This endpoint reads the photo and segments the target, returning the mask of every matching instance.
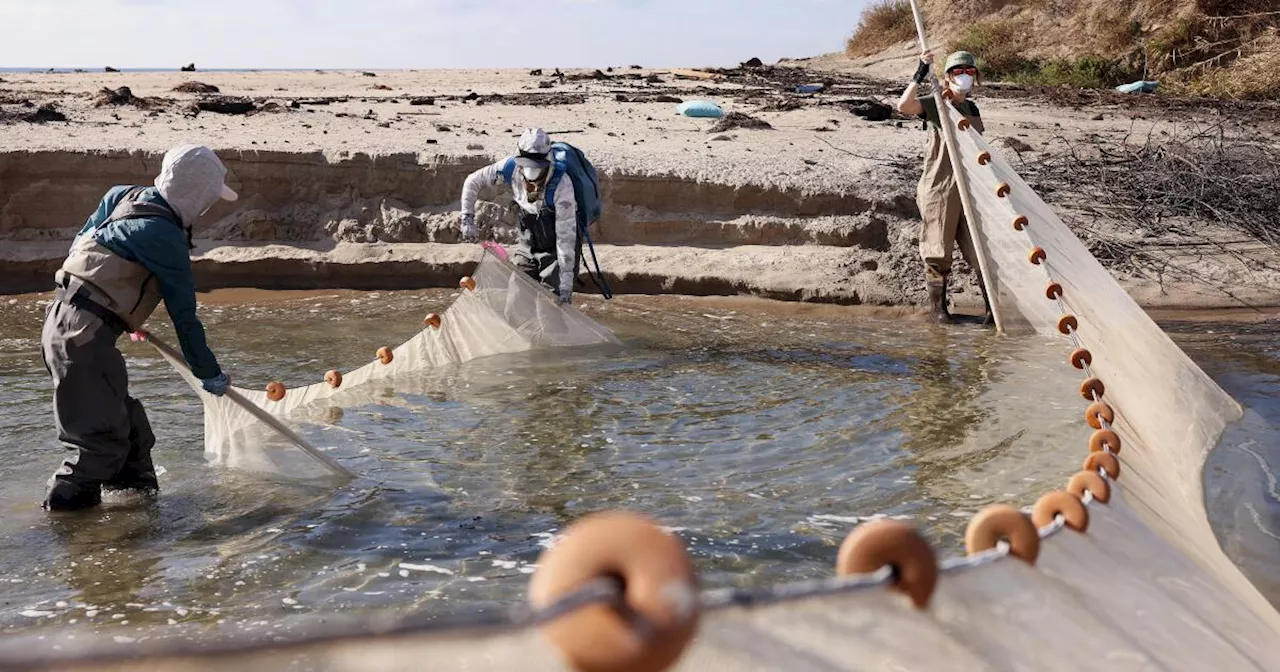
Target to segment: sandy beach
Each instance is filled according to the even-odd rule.
[[[916,306],[923,301],[915,188],[925,136],[916,120],[876,117],[879,104],[892,104],[902,84],[884,78],[900,67],[897,62],[853,63],[832,56],[726,71],[611,69],[564,71],[222,72],[3,74],[0,80],[0,292],[44,291],[71,238],[109,186],[150,182],[164,149],[181,142],[207,143],[222,155],[242,200],[215,208],[197,227],[197,276],[203,290],[228,287],[398,289],[451,285],[479,255],[479,247],[459,243],[457,201],[467,173],[510,153],[522,128],[537,125],[584,150],[602,174],[605,213],[595,234],[601,264],[619,293],[721,295],[873,306]],[[1153,110],[1116,101],[1071,105],[1031,92],[993,90],[980,97],[989,138],[1019,160],[1034,160],[1063,139],[1158,133],[1197,116],[1275,143],[1277,129],[1250,109]],[[1143,242],[1162,263],[1159,274],[1115,270],[1125,287],[1148,308],[1210,308],[1280,304],[1280,276],[1272,249],[1205,221],[1197,233],[1220,243],[1208,248],[1157,238]],[[768,126],[713,129],[719,121],[678,116],[678,102],[704,98]],[[498,193],[480,208],[479,221],[503,241],[514,236],[514,217]],[[961,306],[977,304],[971,271],[959,265],[969,284],[954,297]],[[1105,235],[1130,236],[1123,228],[1094,220],[1090,228]],[[797,84],[824,82],[818,94],[796,94]],[[65,121],[24,121],[60,115]]]

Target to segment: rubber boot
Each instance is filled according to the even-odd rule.
[[[927,284],[930,306],[930,317],[935,323],[942,324],[954,324],[954,320],[948,311],[945,279],[943,282],[930,282]]]
[[[77,511],[95,507],[101,504],[101,488],[98,484],[90,485],[83,485],[67,480],[55,478],[42,505],[44,509],[53,512]]]

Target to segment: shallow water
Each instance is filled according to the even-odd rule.
[[[1220,544],[1232,560],[1274,605],[1280,606],[1280,492],[1276,475],[1280,467],[1280,322],[1246,325],[1184,325],[1171,329],[1173,337],[1224,389],[1246,408],[1243,420],[1227,429],[1205,466],[1205,504]]]
[[[201,405],[185,384],[148,347],[125,343],[133,393],[145,403],[156,431],[164,494],[156,506],[114,500],[95,514],[50,517],[38,508],[46,479],[62,455],[50,430],[49,385],[37,347],[43,302],[26,297],[0,303],[0,483],[0,651],[61,646],[93,636],[125,647],[141,639],[299,633],[314,623],[381,614],[445,619],[460,614],[492,613],[521,602],[538,554],[566,524],[593,511],[623,507],[647,513],[675,529],[690,549],[705,587],[752,586],[831,575],[838,542],[856,522],[879,516],[910,518],[948,554],[960,554],[963,527],[976,509],[995,501],[1027,506],[1079,468],[1088,434],[1064,340],[1002,337],[971,328],[943,329],[900,321],[878,321],[835,309],[797,316],[793,307],[628,296],[608,304],[588,299],[586,310],[624,338],[622,349],[525,355],[476,361],[389,383],[372,404],[310,410],[298,430],[360,475],[355,483],[336,489],[211,468],[203,462]],[[422,314],[447,306],[449,292],[255,296],[247,303],[203,307],[215,352],[240,384],[257,388],[274,378],[293,385],[315,382],[329,368],[348,370],[369,360],[377,346],[397,344],[418,330]],[[1245,403],[1256,400],[1277,416],[1279,382],[1250,368],[1253,356],[1275,360],[1276,334],[1227,342],[1188,328],[1191,354]]]

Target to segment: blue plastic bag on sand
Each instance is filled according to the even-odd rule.
[[[701,100],[691,100],[680,104],[677,110],[678,114],[690,117],[705,117],[718,118],[723,116],[723,110],[717,105],[709,101]]]
[[[1159,83],[1156,81],[1137,81],[1131,83],[1122,85],[1115,87],[1115,91],[1123,93],[1153,93],[1157,90]]]

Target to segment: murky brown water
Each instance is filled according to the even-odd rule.
[[[837,544],[854,523],[877,515],[910,518],[949,554],[959,554],[963,525],[977,508],[996,501],[1027,505],[1079,468],[1088,431],[1080,419],[1079,374],[1065,364],[1066,342],[871,318],[843,309],[782,307],[763,303],[626,297],[608,304],[588,299],[587,312],[617,331],[626,344],[617,352],[563,352],[478,361],[429,373],[379,403],[325,414],[325,422],[299,424],[300,431],[360,474],[355,484],[335,490],[210,468],[203,460],[201,406],[185,384],[147,347],[125,343],[133,393],[147,405],[156,431],[164,495],[155,507],[116,502],[85,516],[51,517],[38,509],[45,481],[62,456],[51,431],[50,389],[37,346],[43,302],[21,297],[0,304],[0,573],[0,653],[97,636],[124,646],[145,638],[294,634],[312,623],[373,613],[451,615],[492,611],[520,602],[538,554],[556,531],[589,512],[617,507],[642,511],[673,527],[687,544],[708,587],[757,585],[830,575]],[[216,353],[239,383],[256,387],[278,378],[292,385],[315,382],[327,368],[351,369],[368,361],[378,346],[400,342],[418,330],[422,314],[447,306],[449,292],[223,296],[203,309]],[[1173,335],[1238,398],[1278,419],[1277,327],[1237,325],[1210,337],[1196,326]],[[1254,426],[1240,442],[1280,464],[1273,436]],[[1280,511],[1274,493],[1262,489],[1259,510]]]

